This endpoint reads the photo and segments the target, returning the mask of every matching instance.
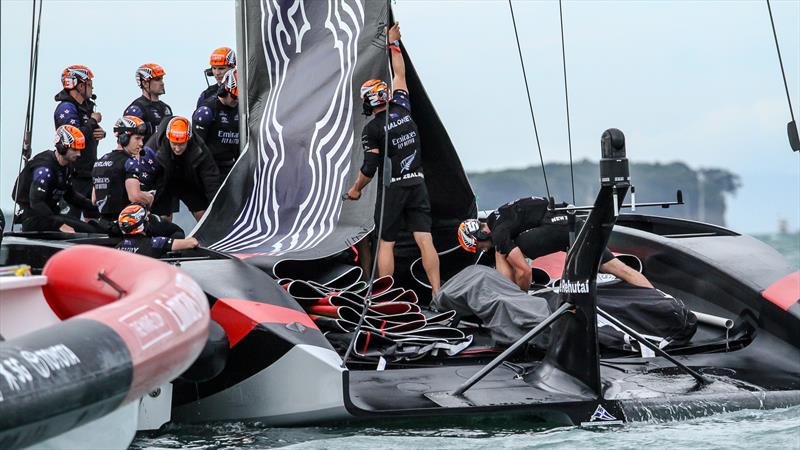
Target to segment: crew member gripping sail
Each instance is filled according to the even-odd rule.
[[[394,246],[403,223],[413,235],[422,256],[423,267],[431,284],[433,296],[440,287],[439,260],[431,235],[431,209],[423,174],[421,148],[418,128],[411,115],[411,107],[405,75],[405,65],[399,45],[400,33],[399,24],[395,23],[389,31],[392,67],[394,72],[392,97],[389,102],[389,88],[383,80],[368,80],[361,86],[361,95],[364,102],[364,114],[376,116],[363,128],[362,143],[364,150],[364,162],[355,182],[345,195],[352,200],[359,200],[361,192],[372,179],[377,169],[383,166],[383,149],[388,136],[388,157],[391,162],[391,180],[385,194],[385,203],[381,217],[380,196],[376,205],[375,222],[383,221],[383,228],[379,237],[378,264],[379,276],[393,275],[394,269]],[[379,177],[382,181],[383,173],[381,169]]]

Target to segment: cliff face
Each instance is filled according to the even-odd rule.
[[[647,213],[702,221],[725,226],[726,194],[734,195],[740,186],[740,180],[738,176],[723,169],[693,169],[683,163],[678,162],[667,164],[631,163],[631,180],[636,189],[636,202],[674,201],[676,190],[681,189],[684,194],[685,205],[667,209],[651,208],[641,211]],[[493,209],[502,204],[521,197],[535,195],[545,196],[546,192],[540,165],[526,168],[467,174],[477,198],[478,209]],[[574,164],[575,194],[575,205],[592,205],[599,189],[599,166],[595,163],[585,160]],[[569,164],[545,164],[550,191],[557,201],[573,203]]]

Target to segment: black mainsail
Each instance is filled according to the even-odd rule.
[[[314,259],[337,253],[362,239],[374,226],[373,213],[378,183],[371,183],[360,201],[341,201],[342,195],[355,178],[363,157],[360,141],[360,133],[368,118],[362,115],[358,87],[367,79],[389,77],[383,46],[387,4],[381,0],[339,0],[313,1],[243,0],[238,6],[239,25],[240,87],[245,93],[240,110],[245,125],[242,155],[193,234],[208,247],[223,252],[252,255],[273,261],[277,258]],[[404,52],[414,117],[420,128],[425,170],[435,224],[454,223],[475,213],[474,196],[451,141],[425,92],[408,56]]]

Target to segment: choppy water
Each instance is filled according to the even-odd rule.
[[[303,449],[468,449],[608,448],[621,449],[666,448],[719,449],[800,449],[800,406],[781,410],[749,410],[723,414],[687,421],[657,424],[651,423],[636,423],[605,430],[588,430],[577,427],[555,427],[522,419],[504,420],[465,418],[460,422],[437,422],[425,421],[375,426],[365,424],[334,427],[270,428],[258,423],[239,422],[204,425],[169,425],[157,432],[138,435],[132,445],[133,449],[166,449],[183,448],[208,450],[241,448],[250,449],[283,447]],[[800,233],[756,236],[780,251],[795,267],[800,268]]]
[[[667,448],[719,449],[800,449],[800,407],[777,410],[749,410],[723,414],[687,421],[662,424],[636,423],[605,430],[588,430],[577,427],[564,427],[552,428],[518,419],[513,421],[486,421],[459,426],[449,423],[422,422],[380,427],[365,426],[290,428],[270,428],[254,423],[232,423],[198,426],[171,426],[153,435],[137,437],[131,448],[142,449],[187,448],[208,450],[239,448],[250,449],[283,447],[303,449],[465,449],[611,448],[618,449]]]

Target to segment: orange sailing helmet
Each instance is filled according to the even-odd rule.
[[[468,252],[475,253],[477,248],[477,242],[480,240],[485,240],[489,238],[489,235],[482,230],[480,221],[477,219],[467,219],[460,224],[458,228],[458,240],[461,247]]]
[[[190,123],[188,119],[182,116],[175,116],[168,122],[166,134],[169,141],[178,144],[187,142],[190,137]]]
[[[69,90],[76,88],[79,83],[92,79],[94,76],[91,70],[87,66],[81,65],[72,65],[64,69],[61,76],[61,80],[63,88]]]
[[[226,66],[232,68],[236,66],[236,59],[235,52],[231,48],[225,47],[221,47],[216,49],[211,53],[210,58],[210,66]]]
[[[148,212],[146,208],[140,204],[134,203],[124,208],[118,217],[118,224],[121,232],[126,235],[144,234],[148,218]]]
[[[362,84],[360,92],[362,99],[372,107],[375,107],[387,103],[389,95],[388,94],[388,86],[384,81],[376,79],[371,79]]]
[[[63,155],[70,149],[78,151],[84,150],[86,143],[84,135],[80,129],[71,125],[61,125],[56,131],[55,146],[58,152]]]
[[[165,71],[162,66],[152,63],[144,64],[138,67],[136,71],[135,76],[137,83],[142,88],[143,83],[150,80],[154,78],[162,77],[165,75]]]
[[[221,83],[220,87],[220,91],[226,92],[238,98],[238,71],[235,69],[227,72],[224,76]]]

